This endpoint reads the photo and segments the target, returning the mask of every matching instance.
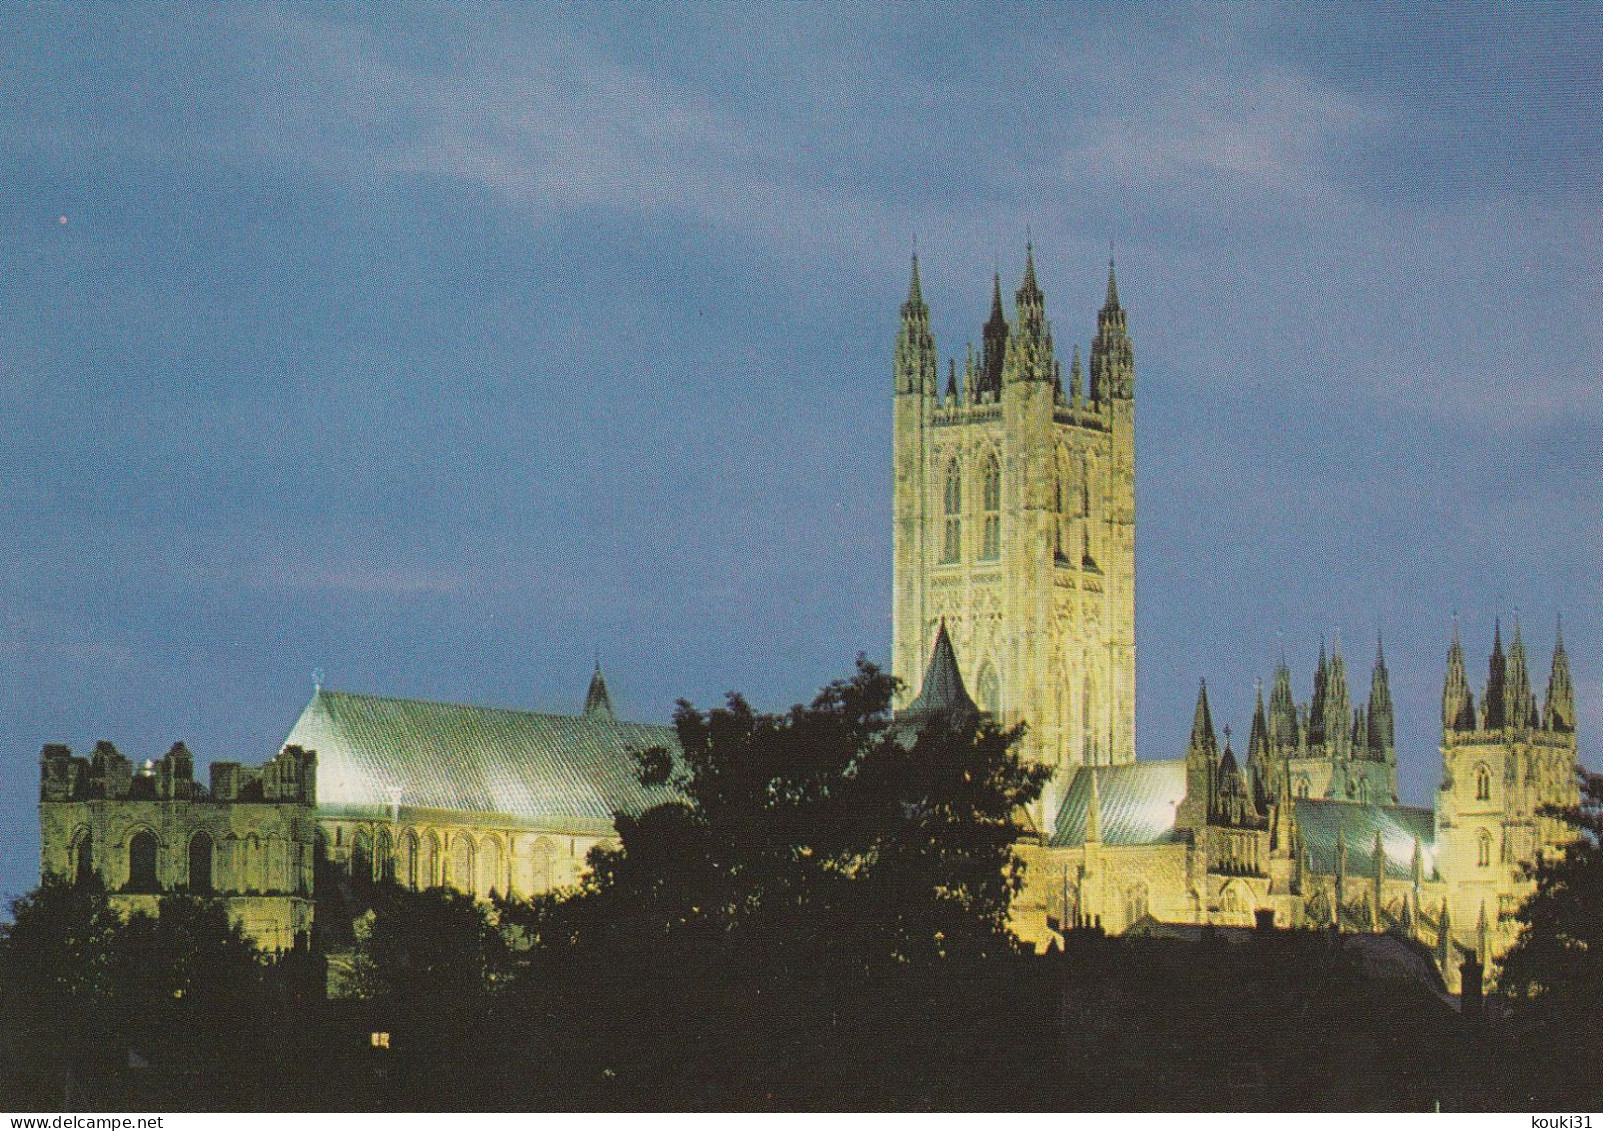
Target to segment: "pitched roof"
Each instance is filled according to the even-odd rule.
[[[1096,775],[1101,843],[1112,845],[1162,844],[1179,839],[1175,829],[1175,811],[1186,792],[1185,762],[1177,760],[1135,762],[1122,765],[1078,769],[1070,783],[1057,816],[1050,844],[1056,848],[1084,844],[1092,774]]]
[[[916,719],[937,713],[958,711],[977,712],[978,708],[966,690],[944,620],[940,625],[919,695],[900,715],[904,719]]]
[[[1311,870],[1319,874],[1334,874],[1336,870],[1338,833],[1345,842],[1347,875],[1366,878],[1374,874],[1374,836],[1379,831],[1389,877],[1411,877],[1415,839],[1421,845],[1424,879],[1435,875],[1434,815],[1431,809],[1402,806],[1377,806],[1322,799],[1299,798],[1294,800],[1294,817]]]
[[[603,716],[580,717],[372,696],[318,689],[284,742],[318,752],[316,801],[320,810],[388,811],[398,798],[403,807],[493,815],[518,824],[603,831],[611,826],[614,812],[639,812],[674,796],[667,787],[645,788],[638,780],[632,753],[662,746],[677,756],[679,746],[672,726],[620,722]]]

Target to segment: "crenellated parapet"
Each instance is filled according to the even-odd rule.
[[[184,893],[221,898],[259,946],[284,950],[305,939],[311,925],[316,832],[316,754],[293,744],[259,767],[224,761],[211,764],[209,787],[195,780],[194,756],[182,742],[174,745],[164,757],[136,765],[103,740],[84,758],[62,745],[48,745],[41,750],[40,831],[40,873],[102,883],[123,911],[153,911],[163,894]]]

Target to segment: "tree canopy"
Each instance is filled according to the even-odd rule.
[[[620,846],[593,851],[584,888],[550,915],[542,933],[546,944],[673,947],[729,946],[809,960],[831,957],[859,967],[1006,951],[1014,945],[1006,926],[1010,900],[1021,885],[1021,866],[1012,852],[1019,812],[1039,795],[1047,772],[1024,764],[1015,749],[1020,730],[1002,730],[990,717],[972,712],[929,718],[917,727],[896,722],[890,708],[897,681],[861,658],[853,677],[828,685],[813,701],[782,714],[759,714],[739,694],[730,693],[724,706],[704,712],[681,700],[674,719],[682,755],[652,749],[638,757],[643,782],[672,782],[681,798],[634,817],[619,815]]]
[[[1516,914],[1522,929],[1513,947],[1503,956],[1499,985],[1503,992],[1517,999],[1544,1002],[1555,1009],[1568,1002],[1582,1015],[1575,1019],[1597,1025],[1596,1003],[1603,1001],[1603,775],[1579,770],[1580,800],[1573,806],[1549,807],[1544,813],[1569,825],[1576,837],[1561,853],[1542,853],[1525,871],[1536,887]]]

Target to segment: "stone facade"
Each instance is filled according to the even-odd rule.
[[[1306,744],[1288,748],[1290,756],[1237,761],[1228,741],[1221,753],[1205,688],[1200,690],[1186,759],[1079,770],[1071,781],[1051,836],[1018,849],[1028,866],[1026,889],[1014,906],[1015,930],[1044,946],[1066,925],[1092,921],[1117,934],[1148,918],[1167,923],[1249,926],[1259,911],[1270,911],[1278,925],[1399,933],[1430,948],[1449,987],[1456,988],[1460,961],[1473,954],[1489,971],[1518,934],[1513,914],[1532,889],[1521,865],[1566,843],[1567,826],[1540,813],[1542,806],[1577,802],[1573,688],[1561,636],[1555,646],[1544,707],[1539,709],[1528,676],[1519,630],[1506,658],[1496,637],[1480,711],[1474,706],[1455,629],[1443,696],[1442,782],[1432,809],[1360,800],[1341,788],[1317,797],[1293,795],[1297,766],[1310,764]],[[1335,764],[1317,770],[1336,782],[1355,780],[1341,761],[1366,760],[1363,750],[1351,746]],[[1261,693],[1254,718],[1254,743],[1265,728]]]
[[[153,911],[161,893],[180,892],[222,897],[236,921],[266,950],[286,950],[308,937],[312,921],[316,755],[291,746],[260,768],[222,761],[211,765],[209,788],[194,780],[192,754],[179,743],[164,758],[136,767],[109,743],[100,742],[89,758],[77,757],[65,746],[46,746],[41,755],[40,829],[41,875],[98,876],[122,911]]]
[[[893,670],[909,690],[918,686],[938,628],[945,623],[977,703],[1006,723],[1024,722],[1026,757],[1058,769],[1034,820],[1042,826],[1073,766],[1127,763],[1135,758],[1134,359],[1111,265],[1105,303],[1098,316],[1088,384],[1075,349],[1066,386],[1030,248],[1011,324],[1004,314],[998,276],[979,354],[970,345],[959,382],[956,360],[949,361],[945,390],[916,260],[895,349]]]

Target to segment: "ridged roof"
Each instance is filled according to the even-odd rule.
[[[500,816],[516,823],[555,827],[610,825],[615,812],[639,812],[674,796],[667,787],[647,788],[638,781],[633,753],[660,746],[677,755],[678,741],[672,726],[627,723],[600,716],[580,717],[372,696],[318,689],[285,741],[318,752],[316,798],[319,808],[349,810],[390,809],[398,792],[400,806]]]
[[[1172,842],[1178,839],[1175,829],[1175,810],[1186,794],[1185,762],[1178,760],[1136,762],[1117,766],[1078,769],[1066,792],[1050,842],[1053,847],[1077,846],[1084,843],[1092,773],[1096,775],[1101,843],[1113,845],[1136,845]]]
[[[1294,815],[1309,867],[1318,874],[1336,873],[1338,834],[1346,841],[1346,873],[1351,877],[1373,876],[1375,833],[1380,832],[1388,876],[1403,878],[1412,877],[1414,846],[1416,838],[1421,846],[1424,879],[1431,879],[1436,873],[1434,850],[1434,815],[1431,809],[1401,806],[1377,806],[1330,800],[1295,798]]]

